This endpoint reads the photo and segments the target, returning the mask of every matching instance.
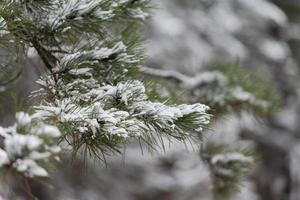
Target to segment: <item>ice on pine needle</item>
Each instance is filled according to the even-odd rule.
[[[49,13],[48,14],[48,18],[46,22],[48,23],[53,30],[57,29],[64,25],[68,20],[72,20],[77,21],[82,20],[84,16],[88,15],[92,16],[97,19],[102,20],[107,20],[113,17],[114,15],[111,10],[101,10],[101,6],[102,1],[82,0],[70,0],[62,3],[59,8],[56,9]]]
[[[91,50],[84,50],[78,49],[76,53],[65,55],[65,56],[61,58],[60,65],[61,70],[65,70],[65,69],[70,67],[74,67],[73,64],[76,63],[84,62],[91,61],[100,61],[108,58],[114,55],[118,55],[117,59],[121,59],[121,57],[124,61],[126,57],[129,58],[131,57],[126,54],[127,53],[123,54],[122,53],[126,52],[126,46],[122,43],[124,42],[118,42],[111,48],[103,47],[97,47]],[[71,69],[74,70],[81,70],[79,69]],[[97,45],[101,46],[102,44]],[[131,62],[133,61],[129,61],[127,62]]]
[[[36,112],[35,117],[46,120],[49,119],[55,119],[63,123],[73,123],[77,128],[79,135],[84,136],[90,135],[94,138],[99,134],[113,135],[125,138],[130,137],[139,137],[152,132],[160,134],[177,134],[177,136],[183,136],[186,132],[190,133],[195,132],[201,132],[204,127],[209,123],[210,115],[206,112],[210,109],[202,104],[169,106],[162,103],[149,101],[146,93],[146,89],[141,81],[129,81],[121,82],[116,85],[94,86],[94,89],[83,92],[74,93],[74,88],[67,86],[73,93],[68,93],[69,96],[62,100],[57,100],[53,103],[49,103],[36,107]],[[184,131],[178,124],[185,119],[189,120],[184,122],[193,126],[186,125]],[[85,101],[90,103],[84,106],[79,104],[83,96]],[[77,94],[72,96],[69,94]]]

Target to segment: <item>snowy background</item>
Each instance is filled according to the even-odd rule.
[[[260,126],[260,122],[251,115],[246,113],[237,114],[227,114],[218,118],[211,129],[207,132],[204,140],[238,147],[245,147],[257,144],[263,161],[252,170],[249,176],[244,178],[240,192],[234,195],[230,199],[256,200],[260,196],[264,199],[288,199],[299,199],[299,191],[300,174],[297,170],[300,158],[299,148],[300,92],[300,78],[299,74],[300,54],[300,3],[296,0],[274,1],[262,0],[191,0],[187,1],[177,0],[156,0],[151,21],[146,26],[144,32],[145,37],[146,61],[144,68],[181,74],[188,78],[196,77],[216,65],[230,63],[235,63],[244,68],[252,70],[262,75],[275,89],[282,100],[282,107],[275,115],[264,122],[265,126]],[[135,143],[124,148],[125,157],[110,157],[108,162],[112,167],[100,169],[92,164],[85,176],[78,176],[83,167],[82,163],[76,164],[71,170],[62,163],[61,170],[53,175],[53,180],[59,189],[36,182],[31,183],[42,199],[49,199],[66,200],[70,199],[87,200],[143,200],[175,200],[212,199],[212,178],[207,164],[202,161],[198,150],[182,144],[173,143],[163,152],[153,155],[146,152],[142,154],[139,146]],[[19,61],[17,65],[23,73],[16,83],[11,85],[5,90],[0,88],[0,118],[1,124],[7,125],[12,123],[14,112],[31,104],[27,100],[28,94],[37,87],[33,81],[42,73],[38,67],[40,61],[33,57],[30,61],[23,62]],[[292,191],[289,197],[284,196],[287,188]],[[16,76],[17,70],[4,72]],[[4,194],[8,189],[1,185],[1,189]],[[201,98],[191,100],[202,102]],[[240,134],[245,138],[251,140],[242,140]],[[17,186],[14,190],[23,191]],[[293,182],[293,187],[287,184]],[[291,159],[285,161],[286,156]],[[255,191],[259,187],[262,191]]]

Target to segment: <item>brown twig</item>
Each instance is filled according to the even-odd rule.
[[[25,191],[29,197],[33,200],[37,198],[33,195],[33,194],[30,186],[28,180],[28,178],[24,176],[22,176],[23,182],[24,182],[25,190]]]
[[[40,44],[36,39],[32,39],[31,44],[32,42],[32,45],[36,50],[38,54],[47,68],[51,73],[55,81],[56,83],[58,78],[56,72],[56,71],[58,60],[54,55]]]

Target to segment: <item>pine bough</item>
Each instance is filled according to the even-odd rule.
[[[40,58],[48,69],[48,73],[37,81],[41,86],[40,90],[33,92],[33,96],[42,99],[38,105],[34,105],[30,115],[22,112],[17,114],[15,125],[7,128],[0,128],[0,135],[4,142],[4,146],[0,151],[0,168],[12,168],[26,176],[47,176],[46,168],[52,158],[58,159],[60,148],[58,144],[65,143],[73,148],[74,155],[80,151],[89,155],[103,158],[109,153],[119,151],[119,146],[129,139],[134,138],[154,148],[162,141],[162,137],[175,138],[179,140],[189,139],[199,135],[208,124],[210,119],[207,106],[199,103],[192,105],[167,105],[163,103],[150,101],[147,95],[147,90],[141,81],[135,80],[137,69],[143,61],[143,52],[140,46],[139,32],[138,28],[148,16],[149,0],[143,0],[3,0],[0,4],[0,43],[7,47],[18,46],[23,52],[14,52],[19,56],[32,57],[32,52]]]

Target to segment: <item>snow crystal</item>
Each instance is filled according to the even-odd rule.
[[[7,31],[7,27],[6,22],[3,18],[3,17],[0,16],[0,37],[4,36],[5,35],[10,33],[11,32]]]
[[[146,11],[145,13],[141,8],[135,8],[137,9],[132,9],[131,11],[131,15],[135,18],[140,19],[144,21],[145,20],[149,17],[149,15]]]
[[[259,47],[262,54],[271,59],[275,61],[282,61],[288,57],[290,52],[289,53],[289,48],[286,43],[280,42],[276,40],[266,40],[262,42],[261,43]]]
[[[45,135],[51,137],[60,137],[61,135],[61,134],[57,127],[49,125],[43,125],[39,127],[35,130],[35,134],[40,135]]]
[[[36,136],[32,135],[26,135],[14,134],[14,135],[7,137],[4,142],[5,144],[5,149],[7,152],[8,156],[12,159],[21,155],[22,155],[23,150],[28,149],[28,150],[32,150],[35,149],[41,145],[43,141]]]
[[[71,54],[66,55],[63,57],[62,57],[60,62],[61,70],[70,67],[74,67],[72,66],[71,66],[73,62],[77,60],[80,61],[81,59],[86,61],[87,60],[101,60],[106,59],[115,54],[119,54],[126,51],[126,47],[123,42],[118,42],[111,48],[104,47],[100,48],[98,47],[92,50],[86,50],[82,51],[78,50],[78,52]],[[81,70],[79,69],[73,69],[72,73],[73,72],[77,70]]]
[[[97,131],[100,127],[100,126],[97,120],[95,119],[86,119],[85,121],[88,125],[89,127],[92,131],[94,135],[98,132]]]
[[[221,163],[234,162],[242,162],[251,163],[253,161],[251,157],[243,156],[245,155],[235,152],[231,153],[218,154],[212,157],[211,162],[213,164]]]
[[[26,113],[22,112],[18,112],[17,114],[16,112],[16,118],[18,126],[21,128],[31,123],[31,117]]]
[[[9,163],[8,155],[7,154],[4,150],[0,149],[0,167],[1,167]]]
[[[43,168],[39,166],[36,162],[30,159],[26,159],[20,160],[22,159],[17,159],[15,163],[13,165],[16,169],[17,171],[22,172],[23,172],[30,177],[38,176],[40,177],[44,177],[48,176],[48,172]]]
[[[0,127],[0,133],[3,138],[4,142],[4,148],[0,150],[0,167],[7,166],[14,167],[18,172],[25,173],[23,174],[30,177],[39,176],[47,176],[48,174],[46,170],[38,164],[40,161],[45,162],[49,158],[56,154],[60,151],[60,147],[55,145],[51,145],[53,142],[53,138],[60,136],[60,132],[56,127],[37,122],[35,118],[24,112],[20,112],[15,115],[17,119],[15,124],[11,127],[5,128]],[[26,126],[26,130],[20,129],[20,127],[23,127]]]
[[[0,136],[4,138],[7,137],[7,134],[4,128],[0,126]]]
[[[73,69],[69,71],[70,74],[75,75],[87,75],[91,76],[91,73],[88,73],[93,69],[89,68],[80,68],[78,69]]]
[[[52,155],[51,152],[42,152],[42,153],[40,152],[34,151],[30,153],[29,156],[31,159],[35,160],[39,160],[47,158],[51,156]]]
[[[99,60],[103,59],[108,58],[112,55],[118,53],[122,52],[126,50],[126,46],[122,43],[124,42],[118,42],[114,47],[110,49],[108,48],[103,48],[97,49],[94,51],[89,52],[89,53],[93,59],[97,59]]]
[[[148,74],[160,77],[169,78],[171,78],[181,82],[184,85],[189,88],[196,88],[209,83],[215,83],[221,86],[223,86],[227,85],[228,81],[224,74],[218,71],[209,71],[203,72],[193,77],[187,76],[176,71],[168,70],[163,70],[146,67],[143,67],[141,71]]]
[[[179,108],[181,112],[183,115],[187,115],[193,113],[206,113],[209,109],[209,107],[203,104],[197,103],[198,104],[188,105],[184,104],[179,106]]]
[[[147,99],[147,97],[145,93],[145,88],[142,82],[138,81],[134,81],[130,82],[124,83],[119,83],[116,88],[117,88],[116,95],[121,97],[121,101],[125,103],[125,105],[128,105],[128,102],[131,101],[138,102]]]

